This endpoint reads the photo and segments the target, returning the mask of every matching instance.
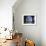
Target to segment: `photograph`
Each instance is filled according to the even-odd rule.
[[[34,15],[25,15],[23,16],[23,20],[22,20],[24,25],[35,25],[36,23],[36,16]]]

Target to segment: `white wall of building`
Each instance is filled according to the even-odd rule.
[[[42,46],[46,46],[46,0],[42,0],[41,3],[41,36],[42,42]]]
[[[19,6],[18,4],[16,8],[16,5],[14,5],[13,10],[15,16],[14,20],[15,18],[15,23],[14,21],[15,25],[15,29],[19,30],[18,31],[23,33],[25,38],[28,37],[26,38],[35,40],[36,46],[42,46],[46,46],[46,0],[23,0],[20,4]],[[36,13],[37,18],[37,22],[36,20],[37,24],[33,26],[29,25],[24,26],[26,25],[22,25],[22,16],[25,14],[35,14]],[[17,4],[17,3],[16,2],[16,4]],[[41,44],[42,45],[40,45],[40,44]]]
[[[16,1],[17,0],[0,0],[0,27],[6,27],[10,29],[12,28],[12,7]]]
[[[41,17],[40,13],[41,3],[40,2],[42,1],[38,0],[23,0],[16,8],[16,6],[15,4],[13,8],[15,23],[14,21],[15,25],[15,29],[19,31],[17,32],[22,32],[23,34],[24,39],[25,38],[34,40],[36,44],[36,46],[41,46],[41,25],[40,21],[41,23],[41,18],[39,17]],[[31,14],[29,15],[34,14],[36,14],[37,20],[36,21],[36,25],[23,25],[22,22],[22,16],[25,14]]]

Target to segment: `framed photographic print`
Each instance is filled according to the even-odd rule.
[[[36,25],[36,15],[23,15],[22,20],[22,24],[25,25]]]

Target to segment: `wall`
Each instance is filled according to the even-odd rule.
[[[27,39],[31,39],[35,41],[36,45],[37,46],[41,46],[41,22],[40,24],[41,20],[41,16],[40,13],[41,3],[40,5],[41,1],[39,0],[23,0],[19,5],[18,4],[16,8],[15,6],[17,5],[14,5],[13,10],[14,17],[15,23],[14,21],[15,27],[16,30],[17,28],[18,32],[22,32],[23,33],[23,37],[26,39],[27,37]],[[37,24],[32,26],[33,25],[25,25],[27,26],[23,25],[22,24],[22,16],[25,14],[36,14],[37,18]]]
[[[10,29],[12,28],[12,7],[16,1],[17,0],[0,0],[0,27],[6,27]]]
[[[42,0],[41,3],[41,34],[42,46],[46,46],[46,0]]]

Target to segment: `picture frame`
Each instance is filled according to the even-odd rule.
[[[22,25],[36,25],[36,14],[24,14],[22,17]]]

